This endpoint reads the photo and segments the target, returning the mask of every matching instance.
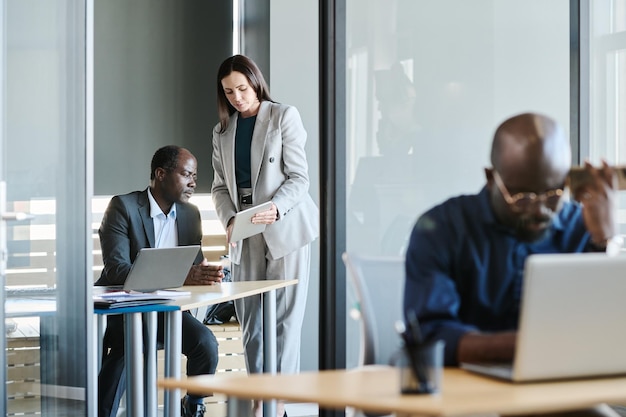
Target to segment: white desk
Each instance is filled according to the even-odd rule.
[[[195,393],[213,392],[229,395],[229,415],[240,417],[249,415],[249,409],[242,405],[241,399],[279,399],[296,402],[317,403],[323,408],[338,409],[353,407],[368,412],[386,414],[392,413],[440,417],[447,417],[493,413],[511,415],[541,413],[583,409],[602,403],[623,403],[626,399],[626,376],[550,382],[516,384],[483,377],[455,368],[445,368],[443,377],[442,393],[434,395],[401,395],[399,385],[399,373],[397,369],[384,366],[374,366],[350,370],[307,372],[295,375],[279,374],[275,375],[259,374],[247,376],[222,374],[218,375],[191,377],[182,380],[166,379],[158,381],[159,386],[168,389],[186,389]]]
[[[186,310],[261,294],[263,307],[264,373],[276,374],[276,290],[297,284],[298,279],[291,280],[274,280],[231,282],[225,282],[220,284],[205,286],[184,286],[179,289],[191,292],[189,296],[177,297],[172,303],[178,305],[182,310]],[[164,376],[179,379],[181,374],[180,363],[182,333],[180,311],[177,318],[165,329],[171,328],[173,337],[168,337],[166,330],[165,343],[166,355]],[[167,415],[179,417],[180,389],[165,393],[165,410]],[[265,401],[264,406],[264,415],[276,415],[276,405],[274,401]],[[177,344],[168,346],[168,342],[174,342]],[[156,377],[154,386],[156,390]]]
[[[108,309],[93,309],[98,319],[98,334],[103,333],[104,319],[106,315],[117,314],[124,314],[124,350],[126,358],[125,365],[127,392],[126,396],[127,414],[135,416],[157,416],[157,394],[155,384],[157,372],[156,368],[157,358],[157,312],[163,312],[166,316],[180,311],[177,306],[166,304],[151,304],[139,306]],[[142,319],[146,322],[147,330],[147,337],[146,358],[143,357],[143,342]],[[102,337],[98,341],[98,360],[102,359]]]
[[[165,364],[164,377],[179,379],[181,375],[182,333],[182,311],[256,295],[262,294],[263,298],[264,373],[276,374],[276,297],[275,290],[297,284],[298,280],[293,280],[276,280],[233,282],[226,282],[219,284],[204,286],[184,286],[177,289],[191,294],[174,298],[169,304],[162,304],[156,306],[176,306],[175,310],[165,312],[165,334],[164,338]],[[155,399],[146,401],[146,411],[149,416],[154,415],[152,405],[156,406],[156,319],[148,321],[148,329],[150,345],[146,350],[148,357],[146,361],[146,397]],[[164,402],[164,416],[180,417],[180,390],[170,390],[165,393]],[[131,338],[141,340],[141,325],[136,323],[133,327],[135,333],[131,333]],[[263,404],[268,414],[273,410],[275,415],[275,402],[269,401]],[[104,319],[98,321],[98,335],[103,333]],[[144,411],[137,408],[138,404],[134,402],[136,412],[132,415],[143,415]],[[110,315],[116,311],[109,311]],[[154,338],[154,347],[151,343]],[[131,386],[129,380],[127,386]],[[133,357],[133,361],[138,360]]]

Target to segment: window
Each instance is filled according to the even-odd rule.
[[[608,1],[592,1],[590,11],[590,81],[590,95],[588,107],[590,124],[588,144],[588,155],[581,155],[598,164],[601,158],[618,165],[626,165],[626,0],[610,0]],[[621,232],[626,234],[626,197],[620,194],[620,218]]]

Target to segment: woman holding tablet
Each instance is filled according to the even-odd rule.
[[[234,217],[237,212],[270,201],[270,207],[252,216],[251,223],[267,225],[264,231],[230,244],[231,271],[234,281],[298,279],[298,284],[277,291],[277,372],[282,373],[295,373],[299,371],[300,340],[308,287],[310,264],[310,244],[319,235],[319,211],[309,194],[308,166],[305,152],[306,134],[299,113],[295,107],[275,102],[270,98],[268,87],[261,72],[252,60],[242,55],[235,55],[225,60],[218,69],[217,88],[219,122],[213,130],[213,158],[214,178],[212,186],[212,196],[218,217],[224,226],[230,243]],[[262,312],[260,295],[235,301],[236,313],[243,330],[243,340],[248,373],[259,373],[263,371]],[[278,403],[278,417],[285,415],[283,403]],[[257,416],[262,412],[261,407],[255,403]]]

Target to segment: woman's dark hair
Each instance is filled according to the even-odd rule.
[[[244,75],[255,92],[259,101],[273,101],[270,96],[268,86],[260,70],[253,60],[243,55],[234,55],[223,61],[218,70],[217,77],[217,96],[218,114],[220,122],[219,133],[223,133],[228,127],[230,116],[237,111],[229,102],[225,94],[221,83],[222,79],[234,72],[238,72]]]
[[[162,168],[169,172],[173,171],[177,168],[178,162],[178,157],[180,152],[182,148],[178,146],[172,145],[168,145],[158,149],[153,156],[151,163],[151,167],[150,180],[155,180],[155,170],[158,168]]]

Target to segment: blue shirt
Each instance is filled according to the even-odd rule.
[[[411,234],[406,256],[406,280],[404,298],[404,311],[414,310],[417,314],[424,337],[442,339],[446,342],[445,365],[457,365],[457,343],[463,334],[469,331],[504,331],[517,329],[524,262],[528,254],[582,252],[588,250],[589,235],[583,223],[581,206],[577,203],[565,201],[561,210],[554,218],[546,237],[536,242],[521,242],[515,236],[513,230],[498,223],[490,204],[488,190],[484,187],[479,194],[455,197],[431,209],[419,218]]]

